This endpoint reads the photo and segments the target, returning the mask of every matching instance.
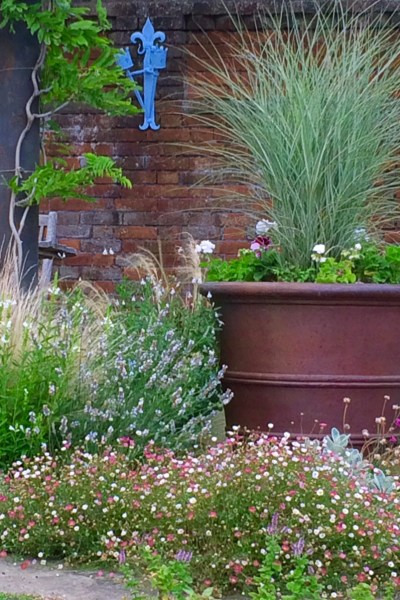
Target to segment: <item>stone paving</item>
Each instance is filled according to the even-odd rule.
[[[59,569],[57,564],[53,566],[29,565],[26,569],[20,567],[25,564],[21,562],[14,562],[8,559],[2,559],[0,563],[0,593],[31,594],[47,600],[123,600],[128,599],[129,595],[125,588],[115,579],[106,574],[99,577],[95,572]]]

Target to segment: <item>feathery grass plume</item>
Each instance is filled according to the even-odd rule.
[[[36,287],[24,291],[19,283],[12,252],[8,252],[3,264],[0,280],[0,463],[5,464],[24,453],[31,454],[39,450],[43,442],[50,448],[58,446],[67,435],[67,425],[78,416],[90,391],[89,379],[97,379],[101,371],[99,361],[102,350],[107,303],[101,293],[86,289],[84,293],[82,284],[73,291],[64,294],[56,284],[48,289]]]
[[[293,6],[282,8],[275,14],[261,15],[262,25],[252,32],[236,21],[236,31],[227,42],[230,59],[215,46],[203,46],[196,73],[191,77],[194,117],[202,125],[213,128],[215,140],[196,149],[212,156],[213,166],[210,181],[236,184],[240,194],[228,189],[229,205],[239,207],[257,219],[266,218],[277,223],[274,235],[284,261],[306,269],[310,264],[312,248],[317,243],[324,243],[332,256],[339,256],[341,251],[355,243],[355,229],[365,227],[370,234],[378,235],[383,226],[399,211],[393,192],[400,187],[399,143],[400,139],[400,102],[398,96],[400,85],[400,36],[384,18],[352,13],[340,1],[335,3],[335,11],[317,8],[314,15],[297,14]]]
[[[203,274],[201,264],[201,257],[199,253],[196,249],[196,242],[192,236],[188,233],[185,233],[182,238],[182,244],[178,249],[180,261],[179,267],[177,269],[177,274],[178,278],[185,287],[189,287],[191,291],[186,293],[191,295],[192,302],[193,306],[197,303],[200,297],[199,286],[203,279]]]

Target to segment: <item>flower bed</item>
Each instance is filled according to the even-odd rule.
[[[307,572],[323,584],[324,597],[340,597],[340,593],[363,582],[371,584],[373,590],[382,590],[385,584],[400,587],[400,484],[395,482],[391,491],[379,491],[372,481],[373,468],[364,465],[360,468],[346,456],[322,448],[318,443],[279,441],[268,435],[253,435],[245,439],[235,433],[224,443],[209,449],[199,456],[189,455],[181,459],[169,451],[159,451],[151,444],[145,449],[144,464],[134,463],[121,451],[108,451],[99,456],[77,451],[68,457],[52,457],[48,454],[16,463],[3,484],[0,508],[1,530],[0,538],[3,550],[40,558],[62,557],[77,561],[136,560],[144,546],[170,559],[183,549],[191,555],[190,569],[198,584],[207,587],[212,585],[223,591],[233,587],[243,590],[252,586],[260,565],[278,548],[274,561],[281,566],[277,590],[283,591],[300,557],[306,562]]]
[[[138,454],[151,439],[159,445],[180,449],[191,446],[209,430],[211,416],[229,401],[231,394],[222,392],[220,383],[224,370],[220,368],[216,351],[217,316],[207,302],[198,296],[182,297],[175,279],[162,280],[150,275],[139,283],[122,283],[114,300],[92,291],[86,295],[80,288],[64,294],[57,286],[50,290],[50,295],[38,289],[33,294],[24,294],[1,283],[0,295],[0,465],[6,468],[23,454],[32,456],[40,452],[44,443],[51,452],[64,444],[80,446],[88,443],[93,450],[97,443],[114,443],[123,435],[128,442],[133,436]]]

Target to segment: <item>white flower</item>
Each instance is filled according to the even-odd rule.
[[[263,235],[267,234],[269,230],[275,227],[276,227],[276,223],[265,219],[261,219],[263,220],[258,221],[255,228],[257,235]]]
[[[317,254],[321,255],[325,254],[326,248],[325,244],[316,244],[313,249],[313,253],[314,252]]]
[[[200,254],[212,254],[215,249],[215,244],[208,240],[202,240],[199,245],[198,243],[196,246],[196,252]]]
[[[357,227],[354,231],[354,236],[356,240],[369,241],[369,236],[368,236],[366,228],[362,227],[358,228]]]
[[[362,249],[362,245],[360,243],[356,243],[354,246],[354,249],[358,251],[360,251]]]

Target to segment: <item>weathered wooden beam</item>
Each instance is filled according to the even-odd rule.
[[[40,49],[36,37],[31,35],[23,23],[16,23],[13,32],[8,28],[0,30],[0,55],[1,59],[0,72],[0,246],[0,262],[4,261],[5,252],[12,237],[9,221],[10,191],[7,182],[14,175],[16,146],[20,135],[26,124],[26,104],[34,89],[31,79],[32,71],[37,61]],[[23,271],[21,275],[21,284],[26,288],[36,283],[38,267],[38,207],[31,207],[21,236],[23,247]],[[39,161],[40,147],[39,122],[35,121],[22,146],[21,163],[24,175],[31,173]],[[23,208],[16,208],[15,219],[17,227],[23,213]],[[27,0],[33,4],[36,0]]]

